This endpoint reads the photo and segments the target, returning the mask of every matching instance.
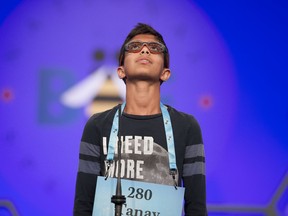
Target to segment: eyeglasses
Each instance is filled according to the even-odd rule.
[[[141,51],[144,45],[146,45],[150,52],[154,54],[158,54],[162,53],[166,51],[166,47],[162,43],[156,42],[148,42],[132,41],[133,42],[128,42],[124,47],[126,52],[136,53]]]

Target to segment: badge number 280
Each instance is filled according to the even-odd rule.
[[[151,200],[152,196],[152,190],[148,189],[144,190],[143,188],[139,188],[129,187],[128,189],[129,193],[130,194],[126,197],[128,198],[133,198],[140,199]]]

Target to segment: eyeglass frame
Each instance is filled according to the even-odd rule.
[[[157,54],[166,53],[167,51],[167,49],[165,45],[159,42],[155,41],[148,42],[138,41],[131,41],[127,43],[124,46],[125,51],[131,53],[136,53],[140,52],[143,48],[145,46],[147,47],[152,54]],[[127,48],[129,44],[133,44],[131,43],[140,43],[141,45],[142,46],[138,49],[133,51],[134,50],[130,50]],[[151,50],[150,45],[151,44],[156,44],[160,45],[160,46],[162,50],[163,51],[159,52]]]

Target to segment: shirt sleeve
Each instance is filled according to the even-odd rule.
[[[185,188],[185,207],[184,205],[185,212],[185,216],[207,216],[206,199],[206,189],[205,166],[205,156],[201,130],[199,125],[197,121],[191,116],[191,121],[188,132],[187,137],[187,144],[185,148],[185,155],[183,167],[183,185]]]
[[[75,194],[74,203],[73,216],[91,216],[92,214],[95,192],[97,177],[100,173],[101,170],[100,165],[100,133],[98,129],[97,131],[95,116],[92,116],[87,122],[84,129],[82,136],[80,145],[79,160]]]

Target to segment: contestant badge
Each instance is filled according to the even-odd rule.
[[[177,187],[177,189],[173,186],[162,185],[158,184],[136,181],[121,179],[122,187],[122,193],[126,198],[126,202],[122,208],[122,215],[139,216],[181,216],[182,214],[184,194],[185,189],[182,187]],[[111,203],[111,198],[115,193],[117,179],[113,178],[109,178],[105,181],[105,177],[98,176],[94,202],[93,212],[93,216],[115,216],[114,207],[115,207],[113,203]]]

